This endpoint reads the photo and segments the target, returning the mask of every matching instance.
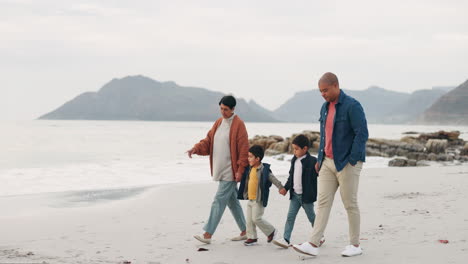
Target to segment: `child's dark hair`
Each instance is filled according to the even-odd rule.
[[[236,105],[236,100],[233,96],[229,95],[222,97],[220,101],[219,100],[219,105],[223,104],[227,106],[231,109],[235,107]]]
[[[256,157],[260,158],[260,162],[262,160],[264,156],[264,152],[263,148],[259,145],[253,145],[253,146],[249,148],[249,152],[253,154]]]
[[[294,144],[298,146],[302,149],[307,146],[309,149],[310,147],[310,140],[305,135],[301,134],[297,136],[296,136],[292,142],[292,144]]]

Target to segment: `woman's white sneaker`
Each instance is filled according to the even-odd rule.
[[[346,246],[344,251],[341,252],[341,255],[344,257],[351,257],[361,255],[363,252],[360,246],[356,247],[353,245],[350,245]]]
[[[206,244],[210,244],[211,243],[211,239],[209,238],[204,238],[202,234],[201,236],[199,235],[194,235],[194,238],[201,242]]]
[[[277,245],[278,246],[286,249],[290,247],[290,244],[286,239],[282,238],[281,239],[275,240],[273,240],[273,244]]]
[[[247,240],[247,235],[241,235],[231,238],[231,241],[240,241]]]

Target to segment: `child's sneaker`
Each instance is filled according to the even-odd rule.
[[[258,244],[257,243],[257,239],[246,239],[248,240],[244,241],[244,245],[246,246],[250,246]]]
[[[344,257],[350,257],[354,256],[361,255],[363,252],[360,246],[356,247],[353,245],[349,245],[347,246],[346,246],[344,251],[341,252],[341,255]]]
[[[267,238],[267,242],[269,243],[275,238],[276,234],[276,228]]]
[[[283,238],[275,240],[271,241],[274,242],[272,243],[280,247],[287,249],[290,247],[290,242],[287,240]]]

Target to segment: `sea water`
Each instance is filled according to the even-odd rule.
[[[205,136],[213,122],[157,122],[135,121],[65,121],[35,120],[14,122],[4,121],[0,123],[1,132],[0,143],[0,196],[91,190],[102,190],[151,186],[160,184],[211,181],[208,157],[195,156],[190,160],[185,152]],[[463,139],[468,140],[468,126],[419,126],[397,125],[379,125],[369,124],[370,138],[400,139],[405,131],[429,132],[441,130],[459,130]],[[319,131],[319,123],[245,123],[250,137],[257,135],[278,135],[284,137],[307,130]],[[286,180],[292,155],[284,155],[283,160],[276,157],[265,157],[264,161],[272,164],[272,169],[279,180]],[[390,159],[379,157],[369,157],[363,168],[386,167]]]

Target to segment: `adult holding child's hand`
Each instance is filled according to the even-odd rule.
[[[239,236],[232,238],[233,242],[247,239],[246,232],[246,223],[242,208],[237,198],[237,183],[241,178],[246,166],[248,165],[248,154],[249,146],[247,130],[244,123],[234,112],[236,104],[236,99],[232,96],[224,96],[219,103],[220,110],[222,117],[217,120],[204,138],[191,149],[187,151],[188,157],[191,158],[193,154],[200,155],[209,155],[211,172],[214,181],[219,182],[218,189],[211,207],[210,215],[207,222],[203,228],[205,232],[202,236],[198,235],[193,236],[198,240],[207,244],[211,243],[211,239],[220,221],[226,207],[228,206],[241,232]]]
[[[366,143],[368,139],[368,133],[367,122],[363,108],[359,101],[349,96],[341,90],[337,76],[330,72],[326,72],[318,82],[318,88],[325,101],[320,111],[320,143],[317,162],[315,168],[319,175],[318,183],[317,216],[315,220],[313,232],[310,240],[301,244],[293,245],[294,249],[302,254],[317,256],[319,252],[322,237],[328,222],[335,195],[338,189],[348,217],[349,237],[349,243],[340,254],[345,257],[359,256],[363,253],[360,243],[360,212],[358,202],[358,188],[361,171],[366,155]]]
[[[285,188],[283,188],[279,190],[279,193],[284,196],[286,195],[287,191]]]

